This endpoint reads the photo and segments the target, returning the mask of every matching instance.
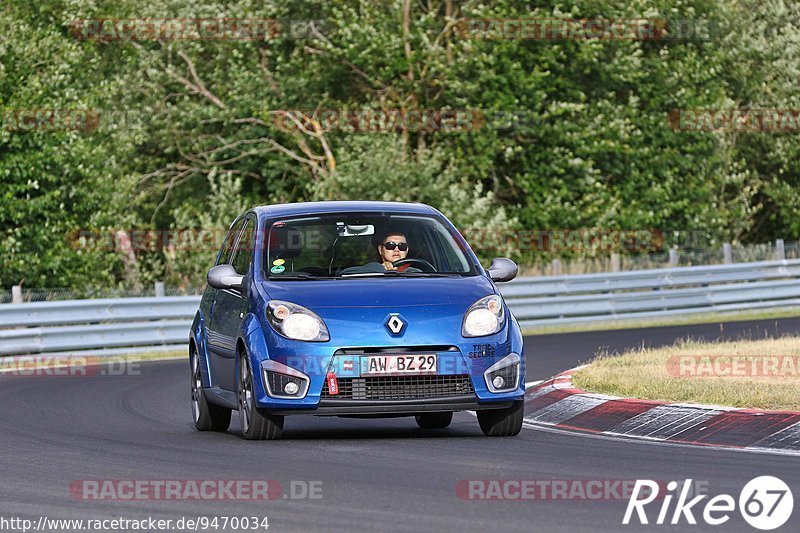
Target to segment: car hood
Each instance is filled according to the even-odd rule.
[[[495,293],[494,287],[490,280],[484,276],[435,278],[365,278],[310,281],[293,281],[263,282],[262,286],[267,293],[269,299],[283,300],[303,306],[312,310],[338,308],[394,308],[428,306],[462,306],[467,307],[482,297]]]

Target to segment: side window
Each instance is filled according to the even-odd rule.
[[[233,246],[236,242],[236,238],[242,225],[245,220],[240,220],[231,227],[225,239],[217,263],[217,265],[229,263],[231,257]]]
[[[468,272],[470,268],[466,260],[457,254],[458,244],[452,236],[438,229],[433,232],[435,236],[437,250],[437,257],[440,258],[441,269],[452,272]]]
[[[238,274],[244,275],[248,272],[253,255],[254,245],[253,240],[255,224],[253,219],[248,219],[245,227],[241,234],[234,256],[232,265]]]

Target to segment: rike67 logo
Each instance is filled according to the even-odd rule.
[[[697,524],[696,512],[706,524],[715,526],[726,523],[736,509],[737,502],[732,495],[720,494],[709,499],[704,505],[700,504],[708,495],[702,494],[689,499],[693,480],[687,478],[679,490],[679,483],[675,481],[668,482],[666,495],[659,494],[659,483],[652,480],[637,480],[627,506],[623,520],[624,525],[638,522],[644,525],[651,523],[652,514],[648,517],[645,507],[659,498],[662,502],[654,524],[662,525],[667,523],[675,525],[680,523]],[[785,524],[793,513],[793,495],[787,484],[777,477],[769,476],[761,476],[753,479],[744,486],[738,497],[738,509],[745,521],[753,527],[762,530],[773,530]],[[675,506],[671,509],[674,496],[678,496]]]

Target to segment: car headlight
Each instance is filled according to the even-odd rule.
[[[327,328],[321,318],[311,311],[299,305],[283,301],[273,300],[268,302],[266,313],[268,321],[279,334],[287,338],[296,340],[322,342],[330,340],[330,336]]]
[[[498,332],[503,326],[505,322],[505,316],[504,309],[501,297],[496,295],[490,295],[479,300],[472,305],[466,312],[462,326],[462,336],[467,337],[477,337],[489,335]]]

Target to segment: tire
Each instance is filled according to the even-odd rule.
[[[191,381],[191,399],[193,418],[196,429],[200,431],[208,431],[225,432],[229,427],[231,419],[231,409],[226,408],[209,402],[205,398],[200,369],[199,357],[193,345],[190,349]]]
[[[504,436],[516,436],[520,431],[522,426],[524,411],[524,401],[520,400],[514,402],[511,408],[486,410],[477,412],[478,421],[482,431],[487,436],[499,437]]]
[[[264,414],[257,408],[253,391],[253,375],[249,358],[245,352],[240,355],[239,364],[238,392],[239,410],[239,417],[242,437],[247,440],[277,440],[282,436],[284,417]]]
[[[417,424],[420,428],[427,429],[440,429],[447,428],[451,423],[453,416],[453,412],[435,412],[431,413],[425,413],[417,415],[415,417]]]

